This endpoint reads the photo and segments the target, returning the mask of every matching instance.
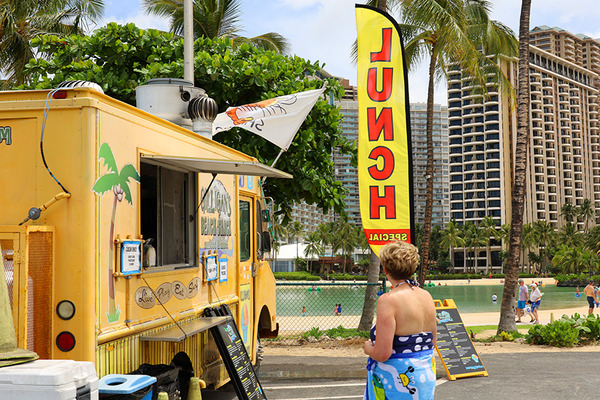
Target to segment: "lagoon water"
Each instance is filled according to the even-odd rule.
[[[310,286],[277,286],[277,315],[282,316],[300,316],[302,307],[305,306],[309,315],[334,315],[334,305],[341,302],[343,315],[361,315],[364,300],[365,286],[360,286],[353,288],[342,286],[317,286],[320,290],[308,290]],[[494,312],[499,312],[502,299],[503,285],[465,285],[457,285],[426,287],[435,300],[453,299],[461,313]],[[580,288],[581,297],[575,298],[575,288],[557,287],[553,285],[541,286],[542,296],[541,309],[562,309],[576,307],[587,304],[582,288]],[[492,302],[491,298],[494,293],[498,296],[497,302]],[[525,281],[530,285],[530,281]]]
[[[472,285],[467,284],[463,285],[443,286],[425,287],[435,300],[453,299],[461,313],[493,312],[498,311],[499,313],[503,292],[504,285]],[[558,287],[554,285],[547,285],[540,288],[543,295],[540,309],[562,309],[576,307],[587,304],[587,302],[583,294],[583,288],[580,288],[580,293],[583,297],[575,297],[576,288],[566,287]],[[492,302],[491,298],[494,293],[499,297],[496,303]],[[530,285],[531,281],[525,281]]]

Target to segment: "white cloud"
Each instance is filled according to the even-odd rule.
[[[128,23],[134,23],[138,28],[145,29],[156,29],[165,31],[169,31],[169,24],[167,20],[146,14],[139,10],[138,13],[127,16],[117,16],[113,15],[109,16],[105,16],[102,21],[99,22],[98,27],[104,26],[110,22],[115,22],[121,25],[124,25]]]
[[[281,6],[296,10],[300,10],[317,5],[322,4],[326,4],[329,0],[276,0],[276,3]]]

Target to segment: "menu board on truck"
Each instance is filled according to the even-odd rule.
[[[449,379],[454,380],[458,378],[474,376],[489,376],[468,334],[453,300],[449,299],[443,301],[434,300],[436,307],[436,315],[438,320],[437,327],[437,342],[436,349],[447,373]]]
[[[237,395],[240,400],[267,400],[249,357],[234,319],[232,318],[223,323],[211,328],[211,332],[214,338],[222,358],[235,389]],[[213,317],[220,316],[232,316],[227,304],[217,308],[212,308],[205,310],[205,316]]]

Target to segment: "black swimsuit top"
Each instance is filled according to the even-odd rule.
[[[393,349],[392,354],[413,353],[425,350],[431,350],[434,348],[433,339],[433,332],[421,332],[419,333],[403,336],[394,335],[392,346]],[[376,327],[375,325],[371,328],[370,335],[371,341],[375,344],[376,334],[375,336]]]

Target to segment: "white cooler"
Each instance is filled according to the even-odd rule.
[[[90,362],[78,362],[70,360],[38,360],[21,364],[0,368],[0,399],[21,400],[98,400],[98,380],[94,364]]]

